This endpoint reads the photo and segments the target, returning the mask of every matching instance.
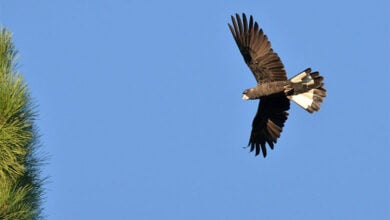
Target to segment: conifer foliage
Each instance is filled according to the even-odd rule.
[[[42,219],[42,209],[41,204],[43,193],[42,187],[44,180],[40,176],[40,167],[43,161],[37,153],[38,144],[38,136],[34,122],[35,120],[35,113],[30,98],[27,86],[22,77],[16,70],[16,51],[11,39],[11,33],[4,28],[0,28],[0,219],[14,220],[35,219]]]

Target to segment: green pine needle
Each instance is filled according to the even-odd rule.
[[[41,202],[43,194],[42,187],[44,180],[40,176],[39,166],[41,165],[42,161],[36,153],[38,140],[38,136],[34,125],[35,115],[30,99],[27,86],[24,82],[22,77],[16,70],[16,55],[17,53],[11,40],[11,34],[5,28],[0,28],[0,219],[38,219],[42,218],[42,213]]]

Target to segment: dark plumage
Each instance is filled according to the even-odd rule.
[[[291,100],[298,104],[306,110],[311,113],[320,109],[320,104],[326,96],[326,91],[323,85],[323,77],[317,72],[312,73],[310,68],[287,80],[286,72],[282,62],[277,53],[274,52],[267,37],[259,27],[257,22],[254,22],[251,15],[248,22],[246,15],[242,13],[242,19],[237,13],[236,16],[231,16],[233,23],[228,25],[235,40],[246,63],[252,72],[257,82],[257,86],[253,88],[248,89],[243,92],[243,99],[260,99],[257,113],[253,121],[251,134],[248,146],[250,146],[251,151],[255,150],[256,157],[261,151],[264,157],[267,155],[266,144],[272,149],[280,136],[282,129],[287,118]]]

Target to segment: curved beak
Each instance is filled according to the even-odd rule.
[[[245,100],[249,100],[249,97],[245,94],[243,94],[242,99]]]

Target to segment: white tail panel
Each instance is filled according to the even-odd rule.
[[[304,71],[291,78],[289,82],[296,83],[300,83],[305,86],[307,86],[310,90],[306,92],[295,95],[288,96],[288,98],[300,106],[308,112],[312,113],[320,109],[320,105],[323,100],[326,96],[326,90],[323,85],[322,80],[323,82],[323,77],[317,72],[312,73],[310,67]]]
[[[306,110],[313,104],[314,100],[313,101],[314,93],[314,89],[313,89],[308,92],[296,95],[290,96],[289,98],[297,104]]]
[[[325,92],[321,89],[312,89],[307,92],[296,95],[288,96],[288,98],[300,106],[307,111],[311,113],[312,113],[319,110],[320,109],[320,105],[323,100],[325,96]]]
[[[314,80],[313,79],[310,75],[311,69],[309,68],[304,71],[291,78],[290,81],[294,83],[304,83],[308,85],[310,85],[314,84]]]

